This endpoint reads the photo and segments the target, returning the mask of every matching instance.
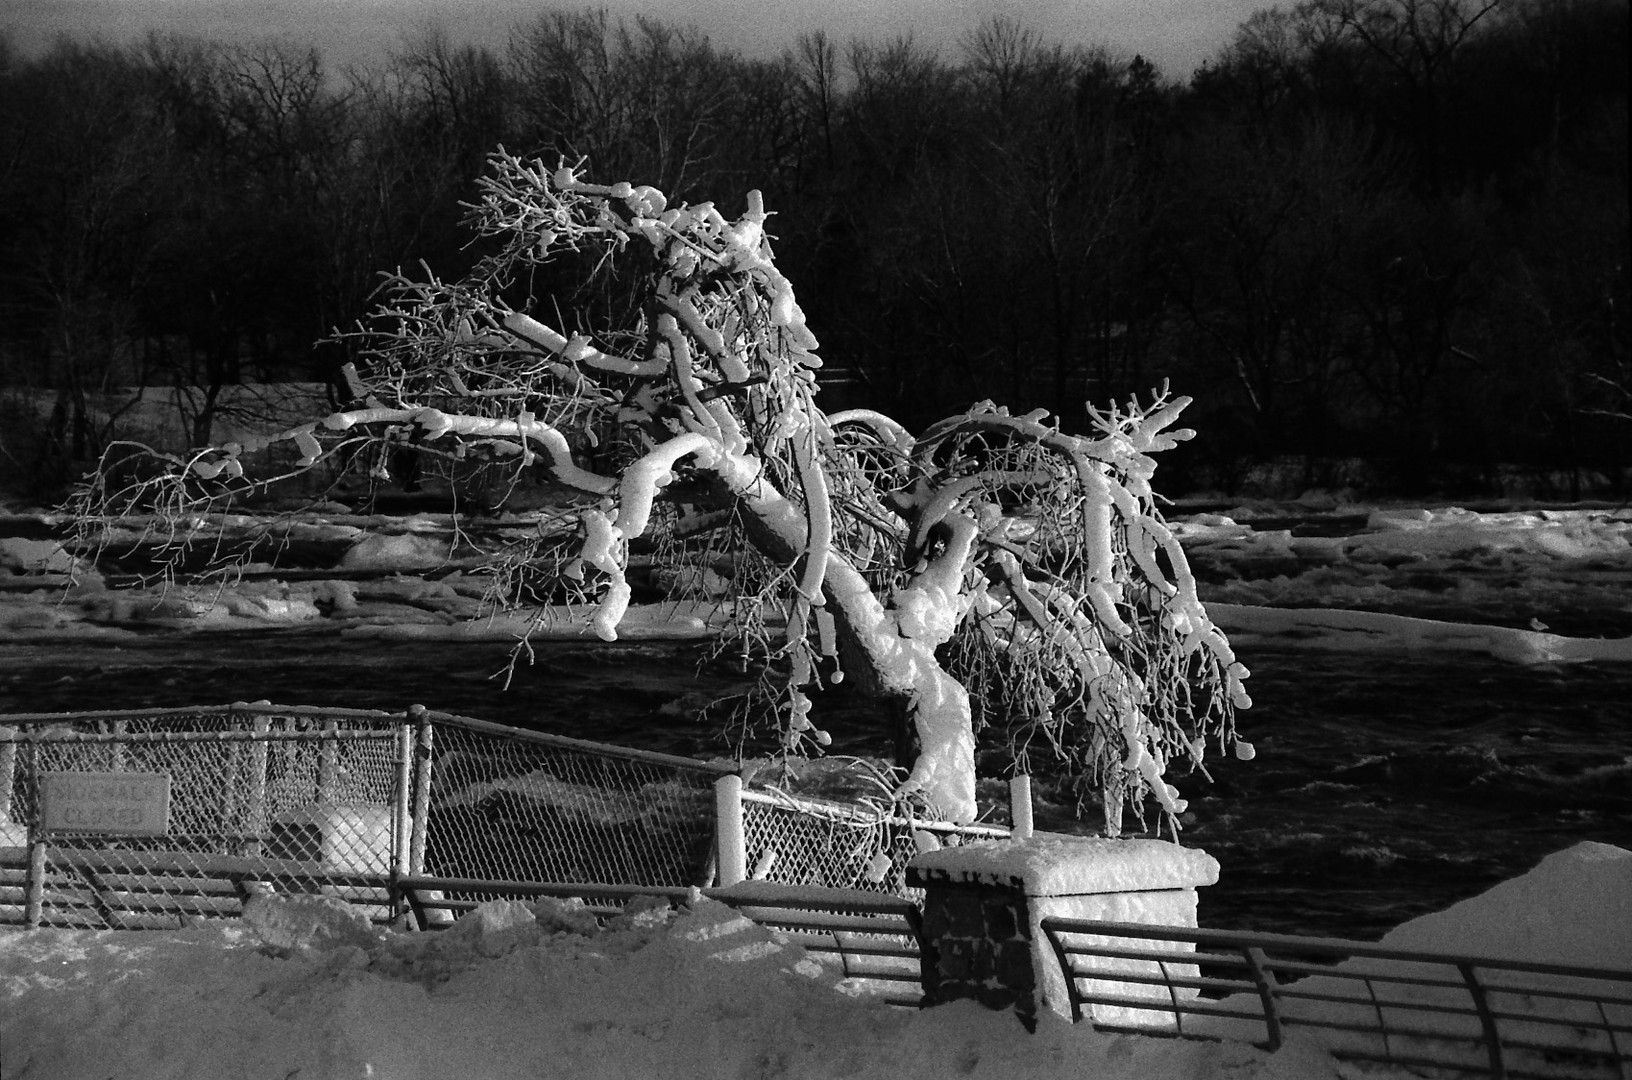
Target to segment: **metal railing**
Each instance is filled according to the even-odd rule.
[[[1065,974],[1073,1017],[1080,1020],[1109,1009],[1117,1022],[1094,1022],[1099,1028],[1188,1037],[1238,1039],[1277,1049],[1290,1029],[1310,1030],[1338,1058],[1510,1080],[1632,1080],[1632,972],[1392,949],[1353,941],[1047,917],[1040,923]]]
[[[922,927],[918,905],[906,898],[823,889],[810,890],[752,882],[724,888],[686,888],[474,880],[409,877],[399,882],[411,897],[415,924],[424,930],[441,930],[478,905],[474,900],[452,898],[459,894],[475,894],[497,899],[570,899],[582,902],[583,910],[603,924],[619,916],[630,903],[656,897],[678,906],[705,897],[724,903],[819,960],[833,964],[852,990],[872,993],[889,1004],[918,1008],[922,1002],[920,964]]]

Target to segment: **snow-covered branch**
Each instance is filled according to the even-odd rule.
[[[269,483],[329,471],[390,483],[393,469],[426,470],[434,483],[509,491],[538,477],[573,494],[563,500],[570,523],[493,553],[496,605],[561,596],[590,604],[586,628],[611,641],[636,594],[630,551],[649,561],[724,567],[722,646],[758,659],[788,747],[823,743],[816,686],[860,664],[865,684],[900,704],[919,749],[898,795],[955,821],[975,816],[975,734],[982,725],[1014,746],[1014,769],[1033,767],[1029,746],[1048,746],[1079,779],[1083,801],[1103,803],[1109,832],[1151,800],[1171,828],[1184,805],[1168,773],[1174,763],[1200,764],[1209,740],[1230,744],[1246,672],[1200,603],[1183,551],[1160,516],[1151,484],[1156,455],[1192,434],[1174,427],[1188,400],[1165,395],[1096,412],[1093,433],[1069,434],[1042,411],[1016,416],[986,402],[915,437],[890,418],[866,409],[827,415],[817,406],[818,342],[772,252],[768,214],[757,191],[735,221],[711,204],[675,206],[650,186],[588,183],[574,170],[496,153],[468,220],[490,253],[457,283],[390,276],[378,315],[344,336],[361,354],[345,388],[345,409],[251,442],[110,463],[82,489],[76,509],[85,525],[161,506],[177,524],[259,493]],[[580,267],[595,280],[597,301],[572,314],[512,308],[550,262]],[[678,589],[707,575],[675,573]]]

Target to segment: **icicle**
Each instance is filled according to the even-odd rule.
[[[765,880],[777,862],[777,852],[773,849],[767,847],[756,862],[749,878],[756,881]]]
[[[832,613],[826,606],[815,608],[820,654],[825,657],[836,658],[837,653],[836,644],[835,621]]]
[[[865,877],[870,883],[877,884],[882,883],[888,875],[893,866],[893,861],[887,851],[881,849],[875,853],[867,863]]]
[[[524,436],[522,446],[522,463],[524,467],[530,466],[536,461],[536,455],[532,449],[530,441],[524,437],[535,423],[536,417],[529,411],[523,410],[519,415],[516,424],[518,433]]]

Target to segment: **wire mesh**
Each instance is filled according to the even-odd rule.
[[[552,740],[524,731],[475,730],[445,719],[436,725],[430,771],[431,785],[423,873],[435,877],[543,882],[678,886],[704,884],[712,872],[714,782],[721,771],[698,763],[608,754],[568,740]]]
[[[730,768],[548,735],[417,709],[401,714],[259,705],[134,712],[3,718],[0,728],[0,924],[129,928],[173,926],[198,918],[236,915],[255,891],[321,892],[364,905],[377,920],[391,918],[406,898],[391,892],[397,874],[461,880],[679,887],[708,884],[715,876],[715,782]],[[905,865],[921,847],[1004,835],[1002,830],[909,822],[834,804],[747,791],[743,806],[749,868],[766,880],[916,896],[905,883]],[[147,830],[78,830],[47,820],[41,786],[74,777],[164,780],[164,822]],[[442,899],[481,900],[488,896],[470,891]]]
[[[919,851],[981,840],[1006,839],[1007,831],[999,828],[916,821],[838,804],[795,798],[776,792],[745,792],[743,810],[745,846],[750,877],[780,883],[872,891],[919,899],[923,891],[906,885],[906,866]]]
[[[305,710],[280,714],[227,708],[154,714],[107,714],[58,718],[6,730],[0,827],[0,923],[123,929],[172,927],[203,918],[237,916],[246,898],[259,891],[322,893],[365,905],[376,918],[389,918],[388,876],[404,841],[398,762],[409,728],[388,714],[335,715]]]

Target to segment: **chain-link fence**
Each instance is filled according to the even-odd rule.
[[[234,915],[257,890],[326,893],[363,905],[378,919],[391,917],[388,878],[406,843],[407,823],[402,767],[414,731],[398,717],[358,712],[229,706],[216,708],[7,718],[0,728],[0,924],[131,929],[183,925],[194,919]]]
[[[0,717],[0,925],[132,928],[185,925],[193,919],[236,915],[257,891],[300,892],[339,896],[385,922],[430,899],[473,901],[500,894],[481,882],[568,883],[660,887],[704,886],[743,878],[911,895],[903,879],[907,860],[923,848],[1005,836],[1005,830],[900,820],[857,808],[759,791],[741,792],[736,768],[517,729],[414,707],[402,715],[338,709],[236,704],[188,709]],[[407,895],[399,880],[445,882],[439,896]],[[719,865],[722,814],[735,838],[731,866]]]
[[[979,840],[1007,840],[1010,831],[1003,828],[910,820],[866,808],[793,797],[771,789],[742,792],[745,862],[749,878],[791,884],[865,890],[916,898],[920,892],[905,883],[906,864],[919,852]]]
[[[665,886],[707,885],[713,875],[714,781],[734,768],[673,756],[580,741],[461,718],[428,714],[435,724],[427,747],[430,783],[422,874],[443,878]]]

